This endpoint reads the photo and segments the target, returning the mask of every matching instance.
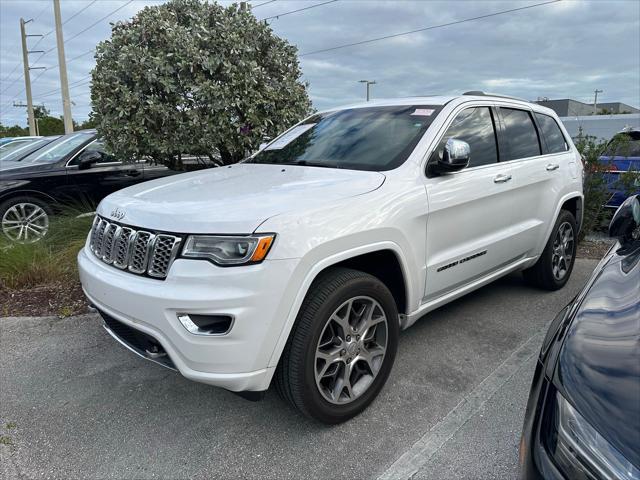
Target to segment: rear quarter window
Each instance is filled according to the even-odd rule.
[[[569,150],[568,144],[559,126],[554,118],[545,114],[535,113],[536,120],[546,143],[547,151],[546,153],[561,153]]]

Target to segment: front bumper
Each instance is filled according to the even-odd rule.
[[[229,268],[221,268],[203,260],[178,259],[174,261],[165,280],[158,280],[128,273],[102,263],[85,246],[78,255],[80,279],[86,296],[100,311],[127,326],[151,336],[161,345],[175,368],[186,378],[236,391],[260,391],[268,389],[275,367],[269,363],[291,308],[290,295],[285,295],[293,272],[298,263],[297,259],[265,261],[257,265]],[[232,330],[224,336],[199,336],[188,332],[178,320],[177,313],[230,315],[235,319]]]

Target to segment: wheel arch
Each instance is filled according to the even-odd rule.
[[[556,212],[556,219],[559,214],[561,210],[566,210],[572,213],[576,220],[578,233],[580,232],[582,226],[583,214],[583,197],[579,195],[575,195],[564,200],[558,212]]]
[[[43,192],[35,190],[23,189],[25,190],[15,190],[8,192],[4,194],[0,194],[0,203],[3,203],[8,200],[12,198],[24,196],[28,196],[40,199],[46,202],[50,207],[56,208],[59,206],[59,202],[51,196]]]
[[[276,367],[292,330],[303,301],[308,293],[313,282],[319,275],[331,268],[340,267],[352,268],[375,276],[383,282],[391,292],[398,307],[398,312],[402,315],[406,314],[412,301],[411,296],[412,288],[408,265],[400,247],[393,242],[381,242],[358,247],[329,256],[314,265],[307,273],[299,288],[269,362],[269,367]],[[375,260],[389,262],[379,266],[374,264]]]

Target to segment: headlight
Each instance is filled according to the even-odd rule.
[[[616,449],[605,439],[579,414],[560,393],[556,393],[555,403],[549,423],[550,434],[547,438],[547,448],[558,466],[568,479],[584,480],[617,479],[623,480],[640,479],[640,471],[633,465]]]
[[[188,237],[186,241],[182,252],[182,256],[188,258],[196,258],[209,260],[221,266],[232,266],[259,263],[265,258],[273,242],[275,235],[269,234],[267,235],[243,236],[225,236],[193,235]]]

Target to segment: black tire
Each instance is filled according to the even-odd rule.
[[[566,284],[570,277],[575,261],[577,242],[577,227],[575,218],[573,214],[566,210],[561,210],[542,254],[535,265],[523,271],[523,275],[526,281],[531,285],[545,290],[554,291],[560,289]],[[562,278],[558,278],[554,275],[552,263],[554,256],[554,245],[560,226],[565,224],[569,224],[572,231],[573,241],[570,249],[571,257],[565,273]]]
[[[321,274],[312,284],[304,300],[280,360],[275,376],[275,385],[282,398],[306,416],[327,424],[335,424],[346,421],[363,411],[376,397],[384,385],[392,368],[396,355],[399,333],[398,312],[393,296],[385,285],[374,276],[355,270],[343,268],[333,268]],[[316,384],[315,369],[316,348],[329,318],[335,310],[348,300],[359,296],[365,296],[373,299],[380,305],[387,319],[386,351],[376,376],[366,390],[348,404],[339,404],[331,403],[324,398]]]
[[[35,205],[41,208],[46,213],[47,219],[47,230],[48,228],[48,224],[51,219],[54,212],[50,205],[44,200],[36,196],[22,195],[6,199],[0,202],[0,234],[5,239],[11,241],[17,241],[11,238],[5,231],[2,222],[8,210],[14,206],[23,203],[27,203]]]

